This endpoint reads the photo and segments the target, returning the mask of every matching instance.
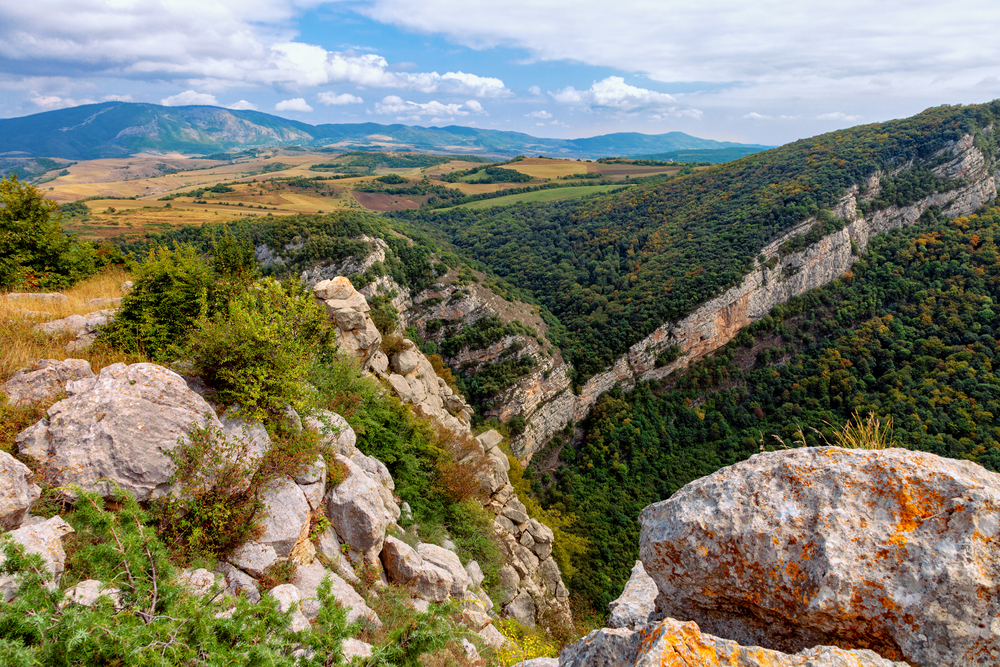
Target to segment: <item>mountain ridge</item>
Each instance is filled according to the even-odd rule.
[[[369,123],[311,125],[258,111],[225,109],[211,106],[190,106],[168,107],[146,103],[106,102],[0,120],[0,156],[65,158],[77,160],[122,157],[142,151],[182,152],[204,154],[275,145],[300,145],[319,146],[341,143],[345,150],[376,146],[391,150],[428,150],[441,152],[507,155],[542,152],[560,157],[601,157],[682,150],[737,148],[764,150],[768,147],[704,139],[677,132],[654,135],[619,133],[568,140],[535,137],[524,133],[457,126],[430,127]]]

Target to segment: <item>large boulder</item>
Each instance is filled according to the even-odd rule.
[[[646,625],[651,620],[655,612],[658,589],[655,582],[646,572],[640,560],[636,562],[621,596],[609,604],[610,616],[608,622],[610,628],[634,628]]]
[[[625,629],[600,629],[592,632],[575,644],[566,647],[559,656],[559,667],[907,667],[906,663],[890,661],[868,650],[848,650],[827,646],[814,647],[792,655],[755,646],[745,646],[701,632],[695,623],[666,619],[659,623],[651,624],[636,631]]]
[[[50,468],[54,484],[79,486],[85,490],[110,496],[116,484],[133,493],[140,502],[164,495],[171,490],[170,478],[176,468],[170,455],[194,425],[210,425],[214,430],[222,427],[210,405],[199,395],[190,389],[179,375],[160,366],[147,363],[128,365],[118,363],[104,368],[96,378],[67,382],[65,390],[69,397],[49,407],[46,417],[21,433],[17,438],[20,453]]]
[[[338,485],[329,490],[326,497],[327,514],[333,527],[341,539],[350,546],[349,555],[354,561],[362,560],[373,563],[381,551],[388,523],[387,512],[379,490],[379,484],[371,479],[358,465],[348,458],[338,455],[335,459],[347,468],[347,477]]]
[[[0,451],[0,527],[4,530],[12,530],[19,527],[31,505],[40,497],[41,488],[32,482],[33,475],[29,468],[6,452]]]
[[[55,360],[51,359],[42,359],[33,363],[31,367],[17,371],[7,382],[0,386],[0,390],[7,395],[8,402],[14,406],[45,402],[50,402],[63,392],[68,381],[80,380],[95,377],[88,361],[80,359]]]
[[[455,578],[451,571],[432,562],[425,560],[419,551],[419,547],[434,546],[420,544],[416,550],[397,538],[387,536],[381,556],[388,577],[392,582],[407,588],[419,598],[437,602],[445,602],[452,594],[455,587]]]
[[[641,514],[640,554],[646,570],[659,587],[658,611],[670,617],[694,621],[713,635],[788,652],[821,645],[872,649],[885,658],[938,667],[993,663],[1000,657],[1000,547],[1000,476],[974,464],[901,449],[870,451],[823,447],[763,453],[691,483],[668,500],[647,507]]]

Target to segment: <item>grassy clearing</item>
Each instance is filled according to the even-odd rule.
[[[504,164],[503,167],[523,173],[538,179],[555,179],[559,177],[595,171],[594,167],[599,166],[592,163],[580,162],[573,160],[568,160],[544,158],[528,158],[515,162]]]
[[[525,202],[548,202],[575,199],[598,193],[606,192],[623,187],[620,185],[604,185],[600,186],[585,186],[561,188],[531,192],[463,204],[453,208],[485,209]]]
[[[109,272],[83,281],[74,287],[63,291],[68,298],[64,304],[31,300],[12,300],[0,297],[0,338],[5,342],[0,348],[0,382],[4,382],[19,369],[24,368],[39,359],[54,359],[81,358],[89,360],[95,372],[107,365],[121,361],[134,362],[143,359],[98,347],[72,353],[66,352],[65,347],[70,337],[51,337],[32,330],[33,326],[39,322],[62,318],[75,314],[82,315],[102,309],[88,300],[96,298],[113,298],[122,296],[120,286],[129,276],[120,272]],[[26,311],[33,311],[42,315],[32,318],[25,318]]]

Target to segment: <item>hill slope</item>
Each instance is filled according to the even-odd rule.
[[[65,158],[74,160],[124,156],[142,151],[184,152],[205,154],[269,145],[310,145],[341,144],[356,148],[388,143],[402,149],[489,153],[514,156],[523,153],[543,153],[565,157],[595,157],[688,149],[715,149],[742,145],[696,138],[679,132],[656,135],[626,133],[572,140],[537,138],[526,134],[455,126],[429,128],[403,125],[380,125],[375,123],[310,125],[255,111],[239,111],[207,106],[168,107],[141,103],[107,102],[0,120],[0,156]]]

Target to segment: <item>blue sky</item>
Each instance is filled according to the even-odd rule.
[[[677,130],[707,138],[774,145],[850,125],[912,115],[929,106],[983,102],[1000,96],[1000,43],[993,34],[1000,21],[1000,3],[977,0],[838,1],[630,0],[507,0],[501,3],[471,0],[68,0],[0,0],[0,118],[113,99],[169,104],[203,104],[254,109],[310,123],[365,122],[476,126],[568,138],[630,130],[652,134]]]

